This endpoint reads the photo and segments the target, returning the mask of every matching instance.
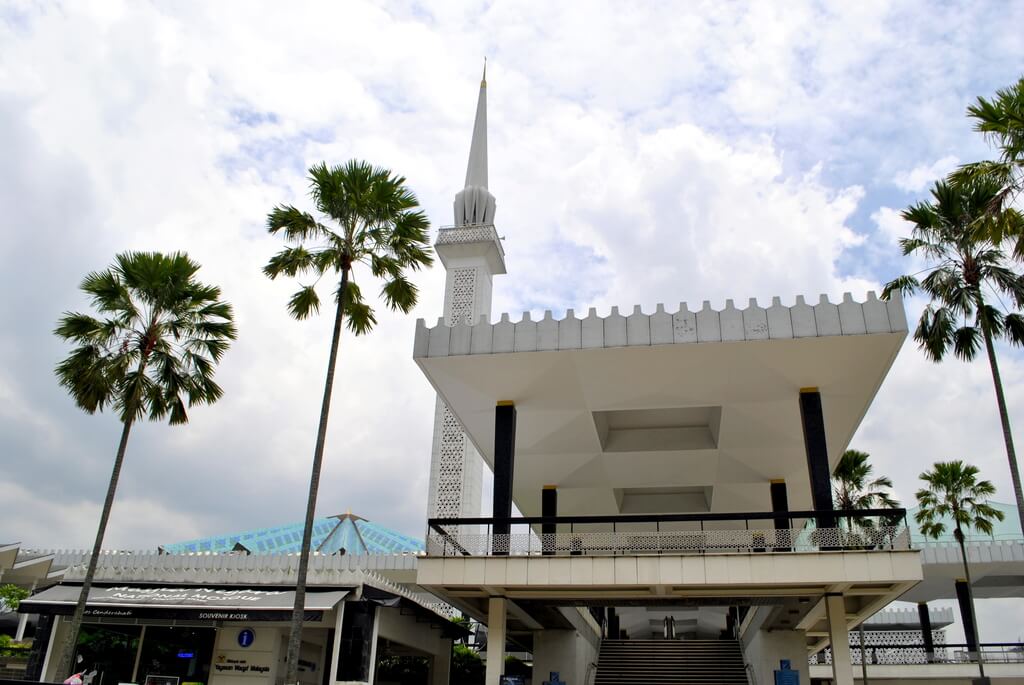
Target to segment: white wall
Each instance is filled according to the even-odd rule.
[[[589,681],[588,676],[592,677],[598,654],[600,639],[596,631],[597,625],[586,611],[573,608],[558,609],[574,625],[574,629],[562,630],[540,630],[534,632],[534,646],[533,685],[539,685],[548,680],[550,672],[557,671],[561,679],[572,685],[582,684]]]
[[[268,625],[255,623],[229,623],[218,628],[210,676],[209,685],[253,685],[275,682],[282,658],[282,637],[287,629],[274,624]],[[244,648],[238,644],[238,634],[247,627],[255,632],[255,640],[251,646]]]
[[[766,630],[758,630],[749,632],[749,638],[745,635],[743,648],[745,661],[753,667],[754,677],[753,685],[774,685],[774,671],[779,669],[781,659],[790,659],[793,670],[799,670],[801,683],[810,683],[810,677],[806,644],[806,637],[804,631]]]

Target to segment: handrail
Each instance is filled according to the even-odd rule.
[[[607,523],[619,524],[695,522],[800,519],[852,519],[869,518],[906,519],[906,509],[900,508],[885,509],[839,510],[805,510],[778,512],[731,512],[709,513],[670,514],[583,515],[553,516],[433,518],[428,519],[428,525],[441,533],[440,526],[482,525],[594,524]]]

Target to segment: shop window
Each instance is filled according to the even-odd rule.
[[[93,682],[97,685],[116,685],[123,682],[131,682],[141,634],[141,627],[126,625],[105,625],[83,624],[80,630],[76,650],[75,662],[79,671],[98,671]],[[77,659],[78,655],[82,658],[80,663]]]
[[[136,682],[144,682],[151,676],[177,677],[182,682],[208,682],[213,655],[216,632],[213,628],[148,626],[141,652]]]

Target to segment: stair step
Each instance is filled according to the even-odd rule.
[[[603,640],[599,655],[594,685],[749,685],[740,645],[735,640]]]

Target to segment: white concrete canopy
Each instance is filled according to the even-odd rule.
[[[493,464],[494,408],[497,401],[512,400],[518,410],[513,500],[524,515],[539,515],[542,486],[557,485],[559,514],[620,514],[626,501],[632,514],[689,511],[769,511],[769,480],[787,480],[790,509],[812,509],[798,399],[801,388],[816,387],[821,392],[830,460],[834,465],[852,437],[906,337],[906,321],[900,301],[881,302],[872,295],[862,304],[847,296],[839,306],[823,300],[817,305],[757,307],[689,312],[684,304],[678,313],[633,314],[577,319],[571,313],[563,320],[510,322],[506,316],[497,324],[418,326],[414,358],[488,463]]]

